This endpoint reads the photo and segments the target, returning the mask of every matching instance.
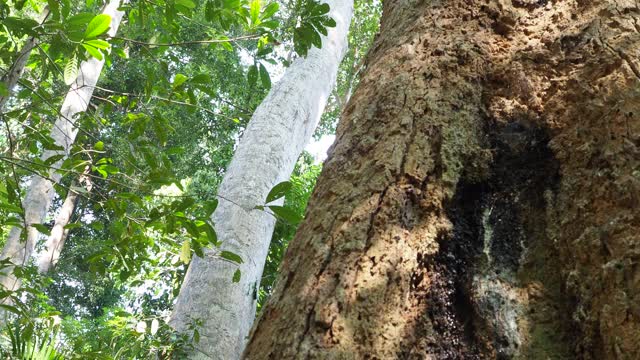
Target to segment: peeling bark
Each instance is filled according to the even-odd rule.
[[[330,359],[632,359],[640,357],[640,280],[636,262],[640,245],[640,119],[640,78],[636,73],[640,48],[640,8],[632,1],[610,0],[549,2],[518,0],[462,1],[385,0],[381,32],[369,54],[367,69],[340,122],[336,140],[309,204],[306,217],[286,255],[275,291],[252,333],[245,359],[325,358]]]
[[[59,168],[68,154],[77,134],[78,130],[75,126],[76,116],[87,109],[104,64],[104,60],[100,61],[95,58],[91,58],[80,65],[78,76],[65,98],[58,117],[54,124],[50,135],[56,145],[62,147],[64,150],[45,150],[41,157],[43,161],[58,155],[64,155],[63,158],[53,164],[47,178],[34,176],[27,190],[23,201],[24,215],[24,223],[28,226],[25,236],[27,240],[23,241],[22,227],[13,227],[10,232],[1,254],[0,259],[10,259],[13,264],[21,266],[26,264],[32,256],[39,233],[32,225],[42,223],[48,211],[55,194],[53,185],[61,180],[61,174],[55,170]],[[118,10],[121,0],[112,0],[104,7],[103,14],[111,15],[111,27],[108,32],[109,36],[115,36],[124,13]],[[13,266],[2,270],[8,274],[0,275],[0,285],[12,291],[20,287],[20,280],[13,275]]]
[[[219,189],[220,203],[212,218],[218,238],[222,243],[219,249],[207,249],[203,258],[195,257],[190,265],[176,302],[170,324],[179,331],[187,332],[195,320],[201,320],[200,339],[190,359],[236,359],[240,357],[255,316],[257,293],[275,223],[275,216],[254,207],[263,205],[269,191],[277,184],[288,179],[302,150],[313,134],[336,80],[338,68],[347,48],[347,34],[353,11],[353,1],[326,0],[331,7],[330,15],[338,23],[323,40],[322,49],[311,49],[307,57],[296,60],[289,68],[255,112],[240,142]],[[220,250],[230,251],[242,257],[240,282],[233,284],[232,279],[238,266],[216,256]]]

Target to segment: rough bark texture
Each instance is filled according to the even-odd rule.
[[[640,5],[624,0],[561,1],[531,0],[443,1],[385,0],[381,32],[368,57],[368,68],[341,121],[337,137],[302,224],[285,257],[279,282],[254,331],[244,356],[249,359],[329,358],[333,359],[640,359],[640,212],[640,63]]]
[[[330,0],[325,2],[331,6],[331,15],[338,25],[323,39],[322,49],[312,49],[306,58],[296,60],[258,108],[252,118],[221,184],[219,191],[219,205],[212,218],[219,239],[222,243],[219,249],[206,250],[204,258],[195,257],[191,263],[175,305],[171,323],[179,331],[187,332],[194,320],[201,319],[200,340],[195,346],[197,350],[191,354],[191,359],[220,359],[229,360],[239,358],[245,345],[247,336],[254,321],[257,293],[275,223],[275,216],[254,208],[263,204],[270,190],[277,184],[288,179],[302,150],[312,135],[336,81],[338,67],[346,51],[348,30],[353,10],[353,1]],[[235,283],[231,281],[238,266],[217,256],[220,250],[232,251],[243,259],[240,282]]]
[[[64,155],[64,157],[53,164],[47,178],[34,176],[27,190],[23,203],[25,224],[27,224],[26,241],[21,241],[23,228],[13,227],[10,232],[5,245],[0,255],[0,259],[10,259],[15,265],[24,265],[32,256],[39,232],[30,224],[38,224],[42,223],[48,211],[54,196],[53,182],[58,182],[61,178],[61,174],[55,170],[60,167],[70,150],[78,131],[75,126],[76,116],[87,109],[104,64],[104,60],[100,61],[95,58],[91,58],[80,65],[77,79],[67,94],[60,111],[58,118],[55,122],[50,134],[55,144],[63,148],[63,150],[45,150],[41,157],[43,161],[57,155]],[[102,12],[111,16],[111,27],[108,32],[109,36],[115,36],[124,13],[118,10],[121,0],[111,0]],[[19,280],[12,275],[12,268],[4,269],[8,274],[0,276],[0,284],[9,290],[16,290],[20,285]]]

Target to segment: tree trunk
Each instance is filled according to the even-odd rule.
[[[640,274],[637,262],[640,251],[640,66],[640,10],[632,1],[608,0],[550,2],[530,0],[453,1],[385,0],[381,32],[368,57],[369,65],[341,120],[336,141],[310,202],[306,218],[287,252],[278,284],[253,332],[245,353],[247,359],[329,358],[333,359],[640,359]]]
[[[331,6],[331,16],[337,21],[337,28],[329,30],[329,35],[324,37],[322,49],[312,49],[306,58],[295,60],[253,115],[219,189],[220,203],[212,218],[219,239],[222,243],[220,249],[206,250],[204,258],[195,257],[191,263],[175,305],[171,323],[179,331],[186,332],[194,320],[201,319],[200,340],[195,346],[197,350],[190,357],[194,359],[237,359],[241,354],[254,319],[257,293],[275,223],[273,215],[254,208],[263,204],[268,193],[277,184],[288,179],[302,150],[312,135],[335,83],[338,67],[347,48],[347,34],[353,9],[353,1],[331,0],[325,2]],[[231,251],[243,259],[239,284],[231,281],[238,266],[216,256],[219,250]]]
[[[40,273],[46,273],[56,265],[68,234],[69,230],[64,227],[69,224],[75,210],[79,195],[79,193],[71,189],[70,189],[65,199],[56,216],[54,225],[48,238],[46,244],[46,252],[39,256],[38,263],[38,268]]]
[[[32,50],[38,45],[38,38],[34,36],[27,38],[24,44],[12,66],[7,71],[0,80],[6,87],[8,94],[6,95],[0,95],[0,114],[2,114],[5,105],[11,96],[14,89],[23,73],[25,67]],[[47,6],[41,15],[40,23],[43,24],[49,15],[49,8]]]
[[[77,128],[75,127],[76,115],[86,111],[104,64],[104,60],[99,61],[95,57],[81,63],[77,79],[67,94],[60,111],[59,117],[55,122],[51,131],[51,136],[56,144],[64,150],[45,150],[41,158],[44,162],[51,157],[58,155],[64,155],[64,157],[53,164],[46,179],[39,176],[34,176],[27,190],[23,203],[25,224],[27,223],[26,242],[21,241],[22,227],[12,227],[0,257],[0,259],[10,259],[15,265],[25,265],[33,253],[38,234],[38,230],[29,225],[42,223],[48,211],[55,194],[53,187],[54,182],[59,182],[61,175],[55,169],[59,168],[68,154],[77,134]],[[115,35],[124,13],[118,10],[121,0],[111,0],[102,12],[111,16],[111,27],[108,33],[110,37]],[[12,274],[13,268],[4,269],[7,274],[0,276],[0,284],[9,290],[16,290],[20,285],[20,281]]]
[[[67,227],[70,223],[78,202],[79,196],[79,189],[83,182],[86,184],[86,192],[90,194],[92,187],[92,183],[88,175],[91,167],[87,167],[83,175],[79,177],[78,182],[74,182],[68,191],[67,197],[58,211],[53,227],[45,245],[46,251],[39,255],[38,266],[40,273],[48,273],[57,263],[69,232]]]

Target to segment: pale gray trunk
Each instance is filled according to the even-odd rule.
[[[337,21],[337,27],[329,31],[321,49],[312,49],[307,58],[296,60],[258,108],[249,124],[219,189],[220,203],[212,218],[217,233],[222,245],[220,249],[206,251],[204,258],[195,257],[191,263],[175,305],[171,323],[178,331],[187,332],[193,320],[201,319],[200,341],[195,344],[196,351],[191,355],[191,359],[236,359],[240,357],[255,316],[257,293],[276,219],[265,211],[253,210],[258,205],[263,204],[269,191],[278,183],[288,179],[301,152],[313,133],[336,81],[337,70],[347,48],[347,35],[353,11],[353,2],[341,0],[324,1],[331,6],[331,16]],[[241,256],[244,262],[240,267],[242,274],[239,283],[233,283],[232,278],[237,266],[216,256],[219,250],[230,251]]]
[[[67,197],[56,215],[55,222],[47,241],[46,246],[46,251],[38,258],[38,268],[41,273],[46,273],[57,264],[61,251],[69,231],[66,227],[69,224],[77,203],[79,195],[80,194],[72,188],[68,192]]]
[[[88,175],[91,169],[87,167],[84,172],[69,190],[66,199],[58,211],[56,216],[54,225],[45,245],[45,252],[39,255],[38,261],[38,265],[40,273],[46,273],[56,266],[65,242],[69,232],[67,226],[70,222],[78,202],[80,191],[84,191],[81,187],[84,182],[87,193],[91,193],[92,183]]]
[[[0,95],[0,112],[1,114],[5,105],[9,99],[23,72],[32,50],[37,46],[38,42],[37,37],[33,36],[27,39],[14,63],[0,81],[4,84],[8,92],[8,95]],[[41,16],[40,22],[41,24],[45,21],[49,14],[49,8],[46,7]]]
[[[76,115],[86,111],[105,62],[92,58],[81,63],[77,79],[68,92],[61,108],[59,116],[50,132],[55,144],[63,148],[62,150],[45,150],[41,158],[45,160],[57,155],[64,155],[64,158],[54,163],[46,178],[34,176],[28,188],[23,202],[24,214],[24,223],[28,226],[26,236],[26,242],[21,241],[22,227],[13,227],[10,232],[5,245],[0,255],[0,259],[10,259],[14,265],[25,265],[33,253],[38,234],[38,230],[29,225],[42,223],[48,211],[55,193],[53,187],[54,183],[60,182],[61,175],[53,169],[59,168],[68,154],[77,134],[77,127],[75,129]],[[106,6],[103,13],[111,16],[111,27],[108,33],[111,37],[115,35],[119,26],[124,13],[118,10],[121,0],[111,0]],[[20,285],[20,281],[13,274],[13,268],[5,268],[0,276],[0,284],[9,290],[16,290]]]

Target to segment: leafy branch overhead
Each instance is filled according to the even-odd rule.
[[[314,46],[318,48],[322,48],[322,42],[321,35],[326,36],[328,33],[327,28],[332,28],[336,26],[336,21],[329,16],[330,7],[327,3],[322,3],[316,0],[309,0],[304,2],[302,14],[299,19],[299,23],[294,32],[294,36],[293,40],[296,52],[302,56],[306,56],[309,50]]]

